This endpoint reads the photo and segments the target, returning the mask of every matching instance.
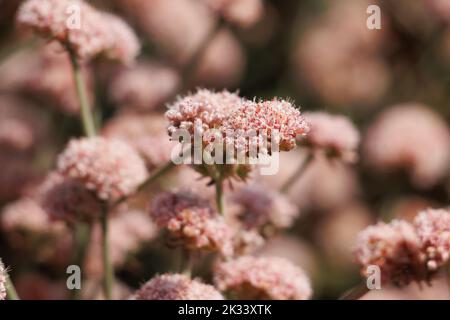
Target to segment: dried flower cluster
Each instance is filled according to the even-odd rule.
[[[21,6],[17,15],[17,21],[20,26],[28,28],[43,36],[52,40],[57,40],[70,51],[75,53],[79,58],[90,59],[96,56],[101,55],[126,63],[132,62],[138,53],[140,47],[137,39],[134,33],[124,21],[113,15],[101,12],[81,0],[28,0]]]
[[[134,192],[145,180],[147,176],[147,171],[143,161],[133,148],[119,140],[109,139],[98,137],[93,138],[84,138],[76,140],[72,140],[58,159],[58,172],[67,178],[80,182],[85,188],[94,192],[100,200],[113,202]]]
[[[359,234],[355,251],[356,260],[362,267],[362,274],[367,276],[367,266],[376,265],[380,267],[382,282],[391,282],[398,286],[404,286],[413,281],[420,282],[429,282],[437,269],[448,263],[450,254],[449,232],[450,228],[450,211],[445,209],[435,210],[429,209],[418,214],[414,221],[414,226],[403,220],[395,220],[388,224],[381,222],[374,226],[370,226]]]
[[[360,139],[359,132],[346,116],[336,115],[332,115],[322,112],[317,112],[315,113],[305,113],[304,115],[310,125],[310,130],[303,142],[316,150],[320,150],[332,157],[337,157],[345,161],[352,162],[356,160],[358,154],[356,154]]]
[[[233,234],[232,230],[226,223],[223,217],[218,214],[211,206],[208,201],[188,192],[166,192],[158,195],[153,199],[150,209],[150,215],[159,227],[167,229],[170,233],[171,240],[177,242],[181,241],[181,244],[190,249],[196,249],[218,251],[225,256],[230,256],[233,252],[232,240]]]
[[[310,298],[312,293],[309,281],[303,270],[284,259],[273,257],[258,257],[244,256],[235,260],[221,263],[216,267],[214,275],[214,281],[218,288],[222,291],[230,292],[240,299],[258,299],[281,300],[306,300]]]
[[[131,298],[135,300],[223,300],[223,296],[212,286],[203,283],[198,280],[192,279],[184,275],[178,274],[164,274],[155,277],[143,285]]]

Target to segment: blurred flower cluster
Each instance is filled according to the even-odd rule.
[[[450,289],[450,213],[450,1],[444,0],[301,0],[9,0],[0,3],[0,299],[102,299],[173,300],[270,299],[278,300],[335,299],[371,278],[374,265],[378,269],[382,289],[344,297],[369,299],[450,299]],[[196,135],[200,135],[199,150],[227,162],[191,162],[175,163],[172,159],[185,153],[195,160]],[[255,148],[260,156],[277,160],[276,171],[265,175],[260,162],[240,162],[240,156],[251,159]],[[82,268],[81,291],[67,288],[67,267],[74,264]],[[379,29],[368,28],[369,5],[380,6]],[[180,141],[180,129],[193,138]],[[231,157],[218,152],[233,150]]]

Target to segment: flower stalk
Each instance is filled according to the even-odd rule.
[[[363,282],[359,284],[346,292],[338,299],[341,300],[357,300],[369,292],[369,288],[368,288],[366,283],[364,282]]]
[[[307,157],[298,167],[294,173],[284,184],[281,188],[281,192],[286,193],[290,190],[290,188],[294,185],[296,181],[301,178],[304,173],[309,166],[313,159],[313,156],[310,152]]]
[[[223,184],[223,180],[222,178],[218,178],[216,179],[215,179],[216,199],[217,208],[218,212],[222,215],[225,215],[224,196]]]
[[[86,86],[79,63],[75,54],[72,50],[68,50],[73,70],[74,78],[75,83],[78,97],[80,104],[80,114],[83,126],[83,129],[86,136],[91,137],[95,136],[96,132],[94,119],[88,97],[87,92]]]
[[[6,278],[6,291],[8,300],[20,300],[20,299],[14,286],[9,275],[7,275]]]
[[[109,248],[108,215],[108,209],[104,208],[101,219],[102,237],[102,256],[104,272],[103,277],[103,288],[105,299],[110,300],[112,299],[112,293],[114,278],[114,272],[113,267],[110,260]]]
[[[84,264],[85,259],[88,247],[90,241],[92,228],[89,224],[79,222],[75,225],[74,232],[74,252],[75,252],[73,260],[76,265],[82,267]],[[70,299],[75,300],[79,298],[81,290],[72,290]]]

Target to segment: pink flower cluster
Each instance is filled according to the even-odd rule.
[[[256,102],[247,100],[238,108],[234,110],[230,114],[225,120],[221,128],[222,132],[226,133],[233,132],[232,139],[237,150],[250,150],[252,141],[249,143],[243,141],[246,137],[247,132],[255,131],[258,137],[267,137],[267,152],[271,153],[271,142],[278,143],[280,151],[291,151],[295,146],[297,137],[306,134],[309,130],[309,126],[301,115],[299,110],[294,107],[290,102],[276,98],[272,100]],[[276,141],[272,141],[272,134],[274,134]],[[259,139],[254,142],[259,143]]]
[[[146,180],[147,172],[144,162],[133,148],[119,140],[96,137],[94,138],[84,138],[70,141],[63,153],[59,156],[57,166],[58,172],[67,178],[80,182],[85,188],[94,192],[100,200],[113,202],[131,194]]]
[[[450,171],[450,132],[445,121],[425,105],[411,103],[393,106],[382,113],[369,128],[365,140],[365,156],[368,163],[375,168],[381,171],[396,169],[405,169],[409,175],[413,184],[424,189],[434,185]]]
[[[386,37],[386,28],[373,32],[366,27],[367,16],[366,11],[371,2],[367,0],[360,0],[356,1],[328,1],[324,7],[326,12],[314,19],[314,23],[310,23],[303,34],[299,33],[294,56],[294,76],[301,81],[297,81],[300,90],[304,89],[305,79],[312,89],[325,101],[341,108],[348,108],[353,105],[371,105],[380,99],[387,90],[390,84],[391,76],[387,63],[383,60],[383,42]]]
[[[114,2],[139,28],[145,35],[158,45],[159,49],[173,60],[179,65],[183,65],[187,63],[214,27],[214,18],[210,11],[201,1],[189,0],[173,0],[169,1],[165,0],[114,0]]]
[[[40,47],[36,50],[30,51],[25,50],[18,53],[9,58],[0,66],[0,72],[4,75],[0,80],[0,89],[7,91],[12,91],[18,95],[25,95],[30,97],[46,106],[67,114],[73,114],[78,115],[79,111],[79,103],[74,80],[72,76],[72,68],[68,54],[61,53],[61,48],[59,44],[55,43]],[[81,70],[85,80],[88,93],[88,97],[92,103],[93,78],[89,68],[84,65]]]
[[[91,222],[97,219],[101,215],[102,211],[101,203],[93,192],[85,188],[84,185],[77,180],[65,177],[56,172],[49,174],[46,179],[39,188],[39,195],[42,206],[52,220],[62,220],[70,223],[74,223],[81,221]]]
[[[211,251],[218,251],[225,256],[230,256],[233,252],[233,243],[232,245],[233,232],[231,228],[227,225],[223,217],[218,214],[211,206],[208,201],[200,198],[192,193],[184,192],[167,192],[157,195],[153,200],[150,207],[150,215],[159,227],[163,228],[167,228],[173,241],[181,241],[183,245],[190,249],[199,249]]]
[[[201,134],[210,129],[218,129],[231,112],[239,107],[242,103],[243,99],[236,94],[225,90],[220,92],[214,92],[204,89],[199,89],[196,93],[180,98],[174,103],[169,106],[169,110],[166,112],[166,116],[170,123],[168,131],[170,135],[182,128],[192,134],[196,133]]]
[[[244,256],[235,260],[218,264],[215,269],[214,276],[214,281],[217,287],[222,291],[230,292],[236,295],[237,299],[258,299],[281,300],[306,300],[310,298],[312,294],[310,283],[308,278],[302,270],[287,260],[276,257],[260,257]]]
[[[429,282],[438,269],[448,263],[450,256],[450,211],[445,209],[435,210],[429,209],[418,214],[413,225],[401,220],[395,220],[388,224],[381,222],[364,230],[358,235],[356,248],[354,252],[357,261],[362,267],[362,274],[367,276],[368,266],[373,265],[380,267],[382,282],[390,282],[398,286],[404,286],[413,281],[420,282],[424,281]]]
[[[2,95],[4,96],[0,96],[0,148],[4,149],[11,149],[15,151],[26,152],[33,150],[38,142],[42,141],[46,134],[45,122],[41,121],[43,120],[42,114],[26,101],[12,96]]]
[[[6,278],[7,276],[5,268],[0,258],[0,300],[5,300],[6,298]]]
[[[81,0],[26,0],[19,9],[17,16],[17,21],[19,26],[30,28],[37,33],[47,38],[58,41],[65,46],[69,50],[74,52],[79,58],[88,59],[101,55],[126,63],[132,62],[137,55],[140,49],[139,43],[134,33],[128,25],[116,16],[106,13],[100,12],[90,5]]]
[[[155,277],[146,283],[133,295],[131,299],[136,300],[223,300],[223,297],[213,286],[205,284],[195,279],[191,279],[183,274],[164,274]]]
[[[200,134],[207,144],[217,142],[225,145],[234,147],[238,154],[248,154],[250,150],[258,150],[262,153],[271,153],[271,142],[278,144],[281,151],[289,151],[295,147],[297,136],[306,134],[309,128],[299,111],[288,101],[276,99],[257,102],[244,99],[235,94],[225,91],[218,93],[214,93],[207,90],[200,90],[196,93],[179,100],[168,108],[166,115],[170,122],[169,134],[173,134],[181,128],[192,134]],[[209,135],[203,135],[209,129],[218,129]],[[262,140],[267,138],[267,144]],[[272,141],[273,136],[277,141]]]
[[[47,214],[37,201],[31,198],[23,198],[7,205],[3,210],[1,216],[1,228],[6,232],[23,232],[35,234],[50,235],[60,235],[63,230],[64,232],[64,225],[60,223],[52,223]]]
[[[344,116],[338,115],[333,115],[323,112],[316,112],[314,113],[305,113],[304,116],[309,123],[311,128],[305,139],[305,143],[315,149],[321,150],[330,156],[336,156],[345,161],[352,162],[357,159],[357,150],[360,140],[360,136],[358,131],[355,126],[351,123],[349,119]]]
[[[167,134],[167,126],[166,119],[162,116],[152,113],[150,114],[126,114],[115,117],[105,124],[102,131],[102,136],[112,139],[122,140],[135,148],[143,158],[149,170],[152,170],[166,163],[171,160],[171,152],[178,144],[170,140]]]
[[[157,235],[157,228],[145,212],[137,210],[119,210],[116,215],[112,215],[110,219],[110,234],[109,238],[111,263],[116,267],[122,266],[130,255],[137,252],[144,244],[154,239]],[[91,242],[87,254],[85,265],[85,272],[92,276],[101,275],[103,271],[103,267],[102,263],[98,258],[101,254],[101,228],[100,224],[96,224],[93,229]]]
[[[299,213],[299,209],[285,196],[275,191],[266,189],[267,187],[255,183],[241,187],[231,195],[231,201],[237,206],[236,211],[237,218],[242,222],[243,226],[247,229],[255,229],[260,230],[266,227],[272,227],[277,229],[281,229],[290,227]]]
[[[28,93],[36,97],[44,98],[45,102],[50,104],[51,107],[68,114],[78,114],[80,107],[73,77],[67,75],[72,75],[72,69],[68,55],[61,54],[60,49],[52,46],[46,46],[40,50],[39,54],[34,54],[31,63],[26,72],[26,76],[21,86],[23,91]],[[82,68],[83,75],[86,80],[88,95],[88,99],[93,102],[93,79],[92,74],[87,67]]]
[[[131,68],[124,69],[117,73],[112,79],[110,92],[111,100],[118,106],[140,111],[146,111],[154,109],[160,106],[170,97],[174,94],[180,83],[180,78],[175,69],[153,61],[141,62]]]
[[[259,0],[204,0],[212,9],[220,14],[227,20],[231,23],[241,27],[246,28],[250,27],[259,21],[262,17],[264,13],[264,6],[263,1]]]
[[[446,264],[450,259],[450,210],[441,209],[437,210],[429,209],[419,213],[414,222],[417,232],[417,233],[422,245],[422,250],[426,253],[427,267],[431,270],[435,270]]]

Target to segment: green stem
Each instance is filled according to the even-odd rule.
[[[357,300],[369,292],[369,290],[366,283],[364,281],[353,288],[343,294],[339,299],[340,300]]]
[[[284,184],[281,188],[281,192],[286,193],[289,191],[289,190],[295,183],[303,174],[306,170],[311,162],[312,162],[313,156],[312,154],[308,154],[307,158],[301,163],[294,173]]]
[[[183,274],[187,275],[187,276],[191,277],[194,265],[194,259],[193,255],[194,253],[187,249],[182,249],[183,251],[183,259],[184,263]]]
[[[448,285],[449,295],[450,293],[450,263],[447,267],[447,279]]]
[[[83,267],[87,251],[91,236],[91,225],[84,223],[80,222],[75,226],[74,235],[74,247],[75,245],[74,252],[75,252],[74,257],[74,264],[81,268]],[[71,290],[70,299],[75,300],[79,298],[81,290]]]
[[[181,76],[182,82],[180,90],[184,91],[189,88],[189,81],[192,76],[195,72],[198,67],[205,52],[208,48],[214,39],[216,38],[217,34],[224,25],[224,21],[221,17],[216,23],[212,30],[208,34],[196,50],[190,59],[188,64],[184,68],[181,72]]]
[[[213,181],[215,181],[216,197],[216,200],[217,208],[220,214],[223,215],[225,214],[224,201],[223,181],[223,179],[221,178],[217,178]]]
[[[7,275],[6,278],[6,288],[7,296],[8,300],[20,300],[20,299],[14,286],[12,281],[11,280],[9,275]]]
[[[169,162],[162,166],[154,170],[143,184],[138,188],[138,192],[144,190],[149,186],[155,181],[175,167],[175,164],[171,161],[169,161]]]
[[[171,160],[164,165],[154,170],[149,176],[139,187],[136,191],[136,193],[138,193],[144,190],[154,182],[173,168],[175,167],[175,165]],[[117,206],[125,201],[130,197],[128,196],[121,198],[115,202],[112,206],[112,208],[116,207]]]
[[[110,300],[112,299],[112,290],[114,279],[114,272],[113,267],[111,263],[109,254],[108,225],[108,211],[105,207],[101,218],[102,234],[102,257],[104,270],[103,279],[103,287],[105,299]]]
[[[80,106],[81,118],[83,126],[84,131],[86,136],[91,137],[95,136],[96,132],[94,118],[92,114],[92,110],[90,106],[85,82],[82,73],[81,69],[76,56],[71,50],[68,50],[74,74],[74,79],[79,100]]]

